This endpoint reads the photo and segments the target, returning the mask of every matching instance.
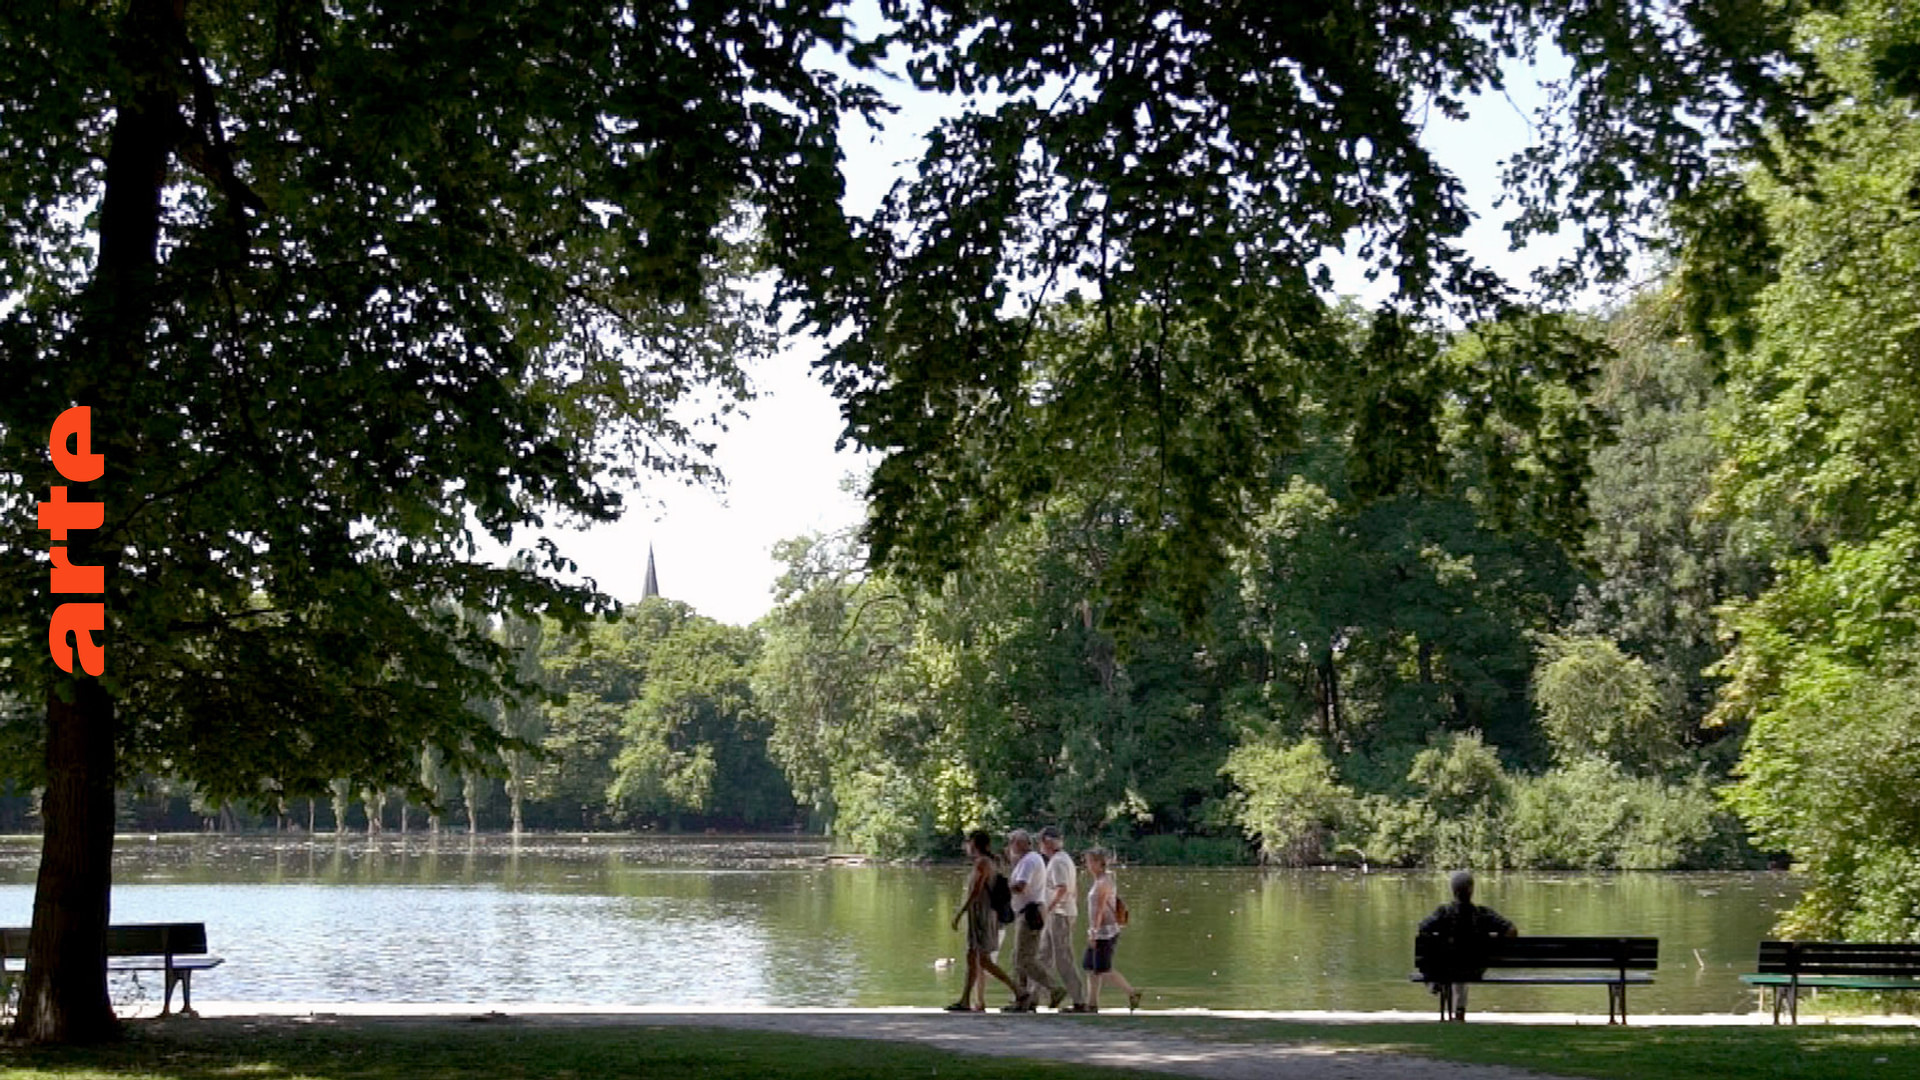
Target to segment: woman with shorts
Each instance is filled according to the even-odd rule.
[[[1089,972],[1088,1010],[1097,1013],[1102,985],[1111,982],[1126,994],[1130,1012],[1138,1008],[1143,994],[1134,988],[1113,965],[1114,953],[1122,929],[1117,918],[1117,889],[1112,876],[1108,871],[1109,855],[1104,849],[1095,847],[1085,852],[1083,856],[1087,872],[1092,881],[1087,898],[1089,947],[1082,963]]]

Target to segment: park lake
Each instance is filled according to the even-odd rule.
[[[783,838],[415,835],[400,837],[121,836],[115,854],[114,922],[202,921],[225,965],[196,982],[196,1000],[233,1002],[490,1003],[675,1006],[937,1006],[955,999],[962,980],[962,938],[948,927],[965,871],[960,864],[854,865],[828,860],[824,843]],[[1134,916],[1119,955],[1120,968],[1147,993],[1145,1008],[1421,1010],[1431,1006],[1424,989],[1408,982],[1414,925],[1445,896],[1444,874],[1128,866],[1117,877]],[[1776,918],[1799,894],[1795,877],[1770,873],[1485,874],[1478,899],[1512,918],[1525,933],[1649,935],[1661,939],[1656,985],[1632,991],[1635,1013],[1750,1012],[1756,998],[1738,982]],[[37,837],[0,838],[0,926],[30,921]],[[1475,998],[1476,1009],[1605,1012],[1601,989],[1500,988]],[[116,987],[123,1001],[151,995],[151,988]]]

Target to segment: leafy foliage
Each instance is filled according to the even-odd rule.
[[[416,0],[319,6],[245,3],[72,5],[32,1],[1,13],[0,294],[12,299],[0,323],[9,392],[0,408],[0,550],[8,554],[0,601],[13,628],[45,623],[29,499],[45,490],[45,426],[68,403],[92,404],[108,466],[108,524],[80,561],[106,564],[121,768],[186,772],[217,799],[321,792],[338,775],[379,787],[411,785],[420,743],[433,742],[449,761],[477,761],[500,742],[463,702],[523,693],[497,644],[428,610],[443,596],[484,611],[580,613],[605,601],[550,577],[568,564],[548,545],[527,568],[490,568],[473,562],[473,527],[503,542],[554,514],[597,522],[619,513],[618,483],[661,474],[706,475],[703,442],[675,405],[706,386],[725,410],[746,390],[738,363],[768,347],[757,308],[739,291],[728,222],[744,203],[801,258],[809,237],[840,237],[835,141],[840,115],[867,100],[802,61],[811,46],[845,47],[844,26],[821,5],[743,5],[731,19],[681,20],[662,9]],[[43,698],[44,648],[22,631],[1,638],[0,696]]]
[[[1864,940],[1912,940],[1920,937],[1920,805],[1920,681],[1909,658],[1888,658],[1898,665],[1892,675],[1865,672],[1841,662],[1803,662],[1783,700],[1755,720],[1731,800],[1763,845],[1793,852],[1809,871],[1811,888],[1788,920],[1788,930],[1805,935],[1837,935]]]
[[[673,816],[686,813],[720,815],[747,822],[779,821],[783,818],[780,780],[765,752],[765,725],[755,713],[749,682],[760,643],[751,631],[722,625],[693,614],[686,606],[656,599],[644,602],[631,616],[652,631],[638,643],[647,650],[645,690],[625,712],[621,749],[613,763],[614,774],[607,796],[617,818]]]
[[[1728,680],[1711,719],[1747,733],[1732,801],[1763,843],[1783,848],[1809,869],[1813,887],[1788,924],[1801,933],[1910,937],[1920,930],[1920,871],[1904,791],[1910,788],[1913,657],[1920,633],[1915,587],[1920,555],[1920,521],[1915,512],[1920,453],[1911,435],[1920,416],[1912,318],[1920,299],[1920,228],[1911,183],[1920,172],[1920,141],[1910,121],[1912,105],[1881,79],[1881,59],[1920,39],[1920,21],[1901,5],[1861,3],[1807,25],[1807,34],[1846,93],[1818,121],[1833,154],[1812,164],[1812,185],[1798,190],[1757,174],[1748,185],[1778,254],[1771,283],[1754,294],[1748,313],[1751,346],[1727,357],[1729,463],[1716,494],[1722,512],[1767,524],[1780,555],[1771,587],[1725,612],[1735,647],[1718,668]]]
[[[1677,761],[1682,754],[1655,677],[1644,662],[1626,655],[1610,641],[1594,638],[1549,636],[1542,639],[1541,658],[1532,689],[1540,711],[1540,721],[1560,761],[1571,764],[1594,756],[1639,773],[1657,772]]]
[[[1728,468],[1729,452],[1714,433],[1731,409],[1708,353],[1678,329],[1678,289],[1665,283],[1634,300],[1608,320],[1606,332],[1616,354],[1597,381],[1595,397],[1612,421],[1617,441],[1594,452],[1588,492],[1595,523],[1583,551],[1597,576],[1579,595],[1572,632],[1611,641],[1653,676],[1674,735],[1690,747],[1709,747],[1715,771],[1724,771],[1739,747],[1733,731],[1702,724],[1722,681],[1707,670],[1725,655],[1717,608],[1762,590],[1778,545],[1774,527],[1783,514],[1731,515],[1711,512],[1714,479]]]
[[[1512,865],[1540,869],[1655,869],[1738,864],[1737,835],[1703,777],[1671,786],[1657,778],[1633,775],[1614,761],[1590,755],[1515,785],[1504,825],[1504,846]]]
[[[816,325],[855,329],[828,357],[828,376],[847,403],[849,437],[889,454],[872,477],[869,538],[876,561],[941,573],[959,568],[965,542],[1122,459],[1140,466],[1120,505],[1143,523],[1101,575],[1105,591],[1126,595],[1147,574],[1166,582],[1189,617],[1202,609],[1248,518],[1270,498],[1269,453],[1297,444],[1307,396],[1344,410],[1361,434],[1355,453],[1370,492],[1429,477],[1441,394],[1467,388],[1461,373],[1433,369],[1425,321],[1441,312],[1472,322],[1511,320],[1520,331],[1500,341],[1481,425],[1494,452],[1501,414],[1522,431],[1532,428],[1509,381],[1594,353],[1552,321],[1524,318],[1510,286],[1468,257],[1459,239],[1470,221],[1461,184],[1420,143],[1421,118],[1431,110],[1458,117],[1470,96],[1503,88],[1503,65],[1550,42],[1571,61],[1570,75],[1542,121],[1542,142],[1510,164],[1518,236],[1554,231],[1576,212],[1585,266],[1614,279],[1655,215],[1674,205],[1696,208],[1703,236],[1719,236],[1717,139],[1752,145],[1766,122],[1790,139],[1804,130],[1804,57],[1791,40],[1798,4],[1566,4],[1434,2],[1290,6],[898,0],[884,5],[919,86],[974,95],[977,103],[936,127],[921,166],[866,227],[867,260],[817,293]],[[1330,297],[1324,259],[1350,251],[1397,287],[1356,336]],[[1560,537],[1581,529],[1577,468],[1543,473],[1538,495]],[[1036,382],[1030,348],[1075,296],[1086,297],[1070,349]],[[1566,445],[1549,456],[1572,465],[1584,432],[1540,428],[1542,439]],[[1497,491],[1526,479],[1500,474]],[[1582,278],[1572,266],[1554,284]]]
[[[1291,747],[1267,743],[1242,743],[1229,754],[1224,770],[1233,780],[1237,790],[1233,808],[1234,821],[1260,846],[1264,860],[1290,866],[1311,865],[1325,861],[1330,854],[1330,839],[1352,812],[1353,792],[1337,782],[1333,766],[1319,742],[1305,738]]]

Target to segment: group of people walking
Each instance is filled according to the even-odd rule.
[[[993,851],[989,834],[978,829],[968,835],[967,848],[973,863],[964,900],[951,921],[956,929],[966,921],[967,959],[966,981],[960,1000],[947,1007],[948,1011],[984,1012],[987,977],[998,978],[1015,996],[1002,1012],[1036,1012],[1044,991],[1047,1006],[1062,1012],[1098,1013],[1102,986],[1113,987],[1125,994],[1129,1010],[1137,1009],[1142,996],[1114,966],[1114,953],[1129,916],[1109,870],[1109,853],[1097,847],[1082,854],[1090,884],[1085,897],[1087,925],[1086,946],[1077,959],[1074,954],[1075,925],[1079,916],[1078,875],[1073,859],[1064,851],[1057,827],[1040,829],[1038,851],[1026,829],[1013,829],[1007,836],[1006,862]],[[1015,934],[1013,974],[1009,974],[996,960],[1005,932]]]
[[[966,978],[960,999],[945,1008],[952,1012],[984,1012],[987,978],[999,979],[1015,996],[1002,1012],[1035,1012],[1044,991],[1048,1008],[1071,1013],[1098,1013],[1102,987],[1113,987],[1125,994],[1129,1012],[1137,1009],[1143,996],[1114,966],[1115,951],[1129,916],[1109,868],[1110,854],[1099,846],[1082,853],[1089,884],[1086,894],[1086,947],[1076,961],[1073,948],[1075,925],[1079,915],[1078,872],[1054,825],[1040,829],[1037,846],[1024,828],[1008,832],[1005,857],[993,850],[990,834],[978,829],[968,834],[966,848],[972,862],[964,898],[951,921],[956,930],[966,921]],[[1450,877],[1454,902],[1440,906],[1420,924],[1418,933],[1442,939],[1463,955],[1470,955],[1474,944],[1517,933],[1514,924],[1491,909],[1473,904],[1474,879],[1463,869]],[[1465,1020],[1467,985],[1447,976],[1479,978],[1479,969],[1434,974],[1433,991],[1448,990],[1449,1019]],[[1006,933],[1014,934],[1014,959],[1011,974],[996,960]]]

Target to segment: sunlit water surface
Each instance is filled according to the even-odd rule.
[[[959,866],[830,866],[820,843],[779,839],[509,838],[384,838],[122,837],[116,845],[114,921],[204,921],[223,966],[195,981],[198,999],[229,1001],[557,1003],[644,1005],[938,1005],[956,998],[962,979],[962,938],[947,927],[965,871]],[[1148,993],[1146,1007],[1282,1009],[1424,1009],[1431,999],[1408,981],[1413,925],[1444,896],[1444,875],[1133,867],[1117,875],[1134,917],[1119,951],[1119,967]],[[1685,1013],[1749,1011],[1756,1001],[1736,976],[1752,969],[1756,944],[1799,893],[1796,878],[1758,874],[1485,875],[1478,897],[1534,934],[1648,934],[1661,938],[1657,983],[1631,992],[1634,1012]],[[29,922],[37,838],[0,838],[0,926]],[[1597,1012],[1605,1007],[1601,988],[1508,988],[1475,995],[1476,1009]]]

